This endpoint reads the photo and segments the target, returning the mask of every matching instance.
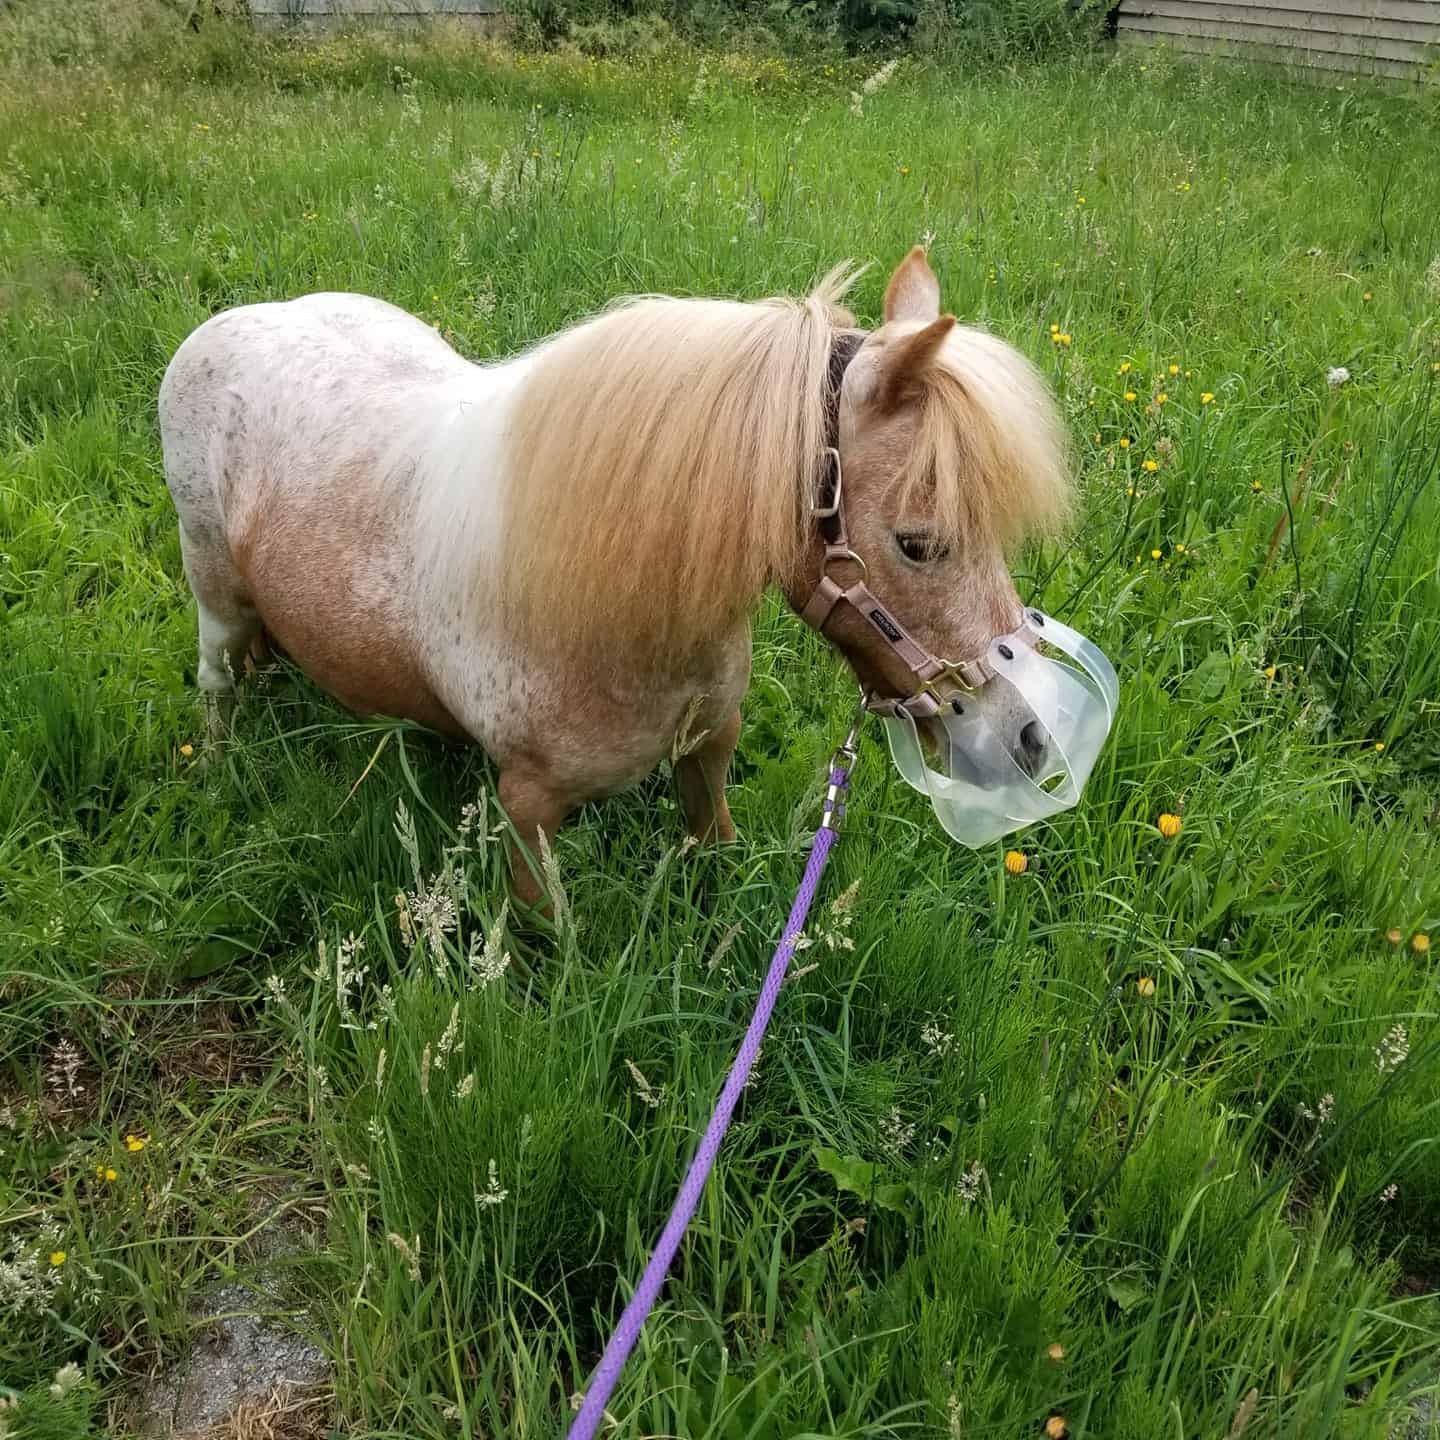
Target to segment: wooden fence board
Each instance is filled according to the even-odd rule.
[[[1414,77],[1431,65],[1440,64],[1440,0],[1280,0],[1122,0],[1118,21],[1118,39],[1130,43],[1164,43],[1183,53],[1219,53],[1237,58],[1289,63],[1323,71],[1365,72],[1390,77]]]
[[[1300,73],[1364,74],[1412,81],[1418,73],[1414,62],[1389,60],[1382,58],[1343,55],[1319,50],[1278,49],[1231,42],[1218,44],[1212,40],[1194,36],[1163,35],[1138,29],[1129,29],[1119,33],[1118,41],[1136,49],[1151,47],[1162,41],[1173,51],[1198,57],[1222,57],[1253,63],[1276,65]]]
[[[1385,16],[1359,17],[1291,5],[1285,7],[1221,0],[1201,6],[1194,0],[1144,0],[1143,7],[1136,6],[1137,16],[1164,17],[1201,24],[1235,26],[1261,25],[1321,34],[1387,38],[1429,44],[1440,44],[1440,16],[1431,21]]]

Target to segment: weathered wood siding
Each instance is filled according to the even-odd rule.
[[[398,23],[449,17],[480,25],[489,25],[499,20],[502,10],[502,0],[248,0],[251,14],[257,25],[272,25],[290,22],[320,26],[357,23]]]
[[[1440,62],[1440,0],[1121,0],[1117,33],[1121,41],[1167,44],[1180,51],[1230,54],[1239,58],[1274,61],[1326,71],[1348,71],[1406,78]]]

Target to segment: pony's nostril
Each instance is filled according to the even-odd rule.
[[[1032,720],[1023,727],[1020,733],[1020,740],[1025,755],[1032,760],[1037,760],[1043,755],[1047,744],[1047,736],[1043,727],[1037,720]]]

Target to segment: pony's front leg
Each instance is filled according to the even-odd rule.
[[[537,871],[542,856],[541,833],[549,843],[567,816],[575,807],[575,801],[552,785],[543,774],[531,769],[515,767],[503,770],[498,783],[499,798],[523,847],[513,839],[510,844],[511,890],[514,898],[531,909],[546,898],[546,886]]]
[[[735,840],[736,831],[727,803],[725,789],[728,768],[738,742],[741,719],[738,708],[691,751],[677,759],[674,767],[689,833],[703,843],[724,843]]]

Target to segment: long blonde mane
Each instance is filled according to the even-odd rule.
[[[663,664],[667,656],[679,665],[739,623],[771,578],[792,566],[805,540],[802,516],[818,484],[824,438],[830,347],[836,329],[853,321],[840,302],[855,273],[841,266],[801,302],[777,299],[754,303],[650,297],[632,299],[550,341],[538,353],[512,413],[508,442],[509,499],[503,601],[509,626],[529,645],[590,653],[597,664],[640,652]]]
[[[829,393],[831,342],[854,321],[841,302],[857,273],[844,265],[831,272],[806,299],[752,302],[646,297],[629,300],[543,344],[515,401],[506,445],[509,491],[501,601],[511,635],[537,650],[583,654],[597,667],[675,669],[739,625],[769,581],[791,573],[811,535],[806,520],[820,481]],[[1018,352],[982,331],[957,329],[929,375],[909,475],[933,490],[937,524],[951,535],[1008,537],[1062,518],[1067,491],[1061,430],[1044,383]]]

